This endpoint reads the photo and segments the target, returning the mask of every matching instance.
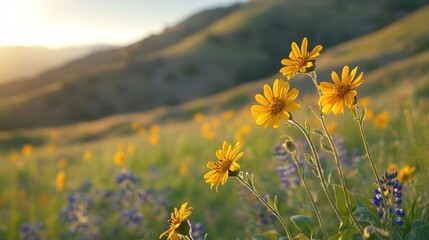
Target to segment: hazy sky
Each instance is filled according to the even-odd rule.
[[[149,34],[158,32],[167,26],[171,26],[192,14],[204,9],[227,5],[244,0],[0,0],[0,46],[17,45],[33,45],[52,47],[58,47],[70,45],[80,45],[100,43],[123,45],[134,42]]]

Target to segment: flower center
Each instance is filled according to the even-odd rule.
[[[349,90],[350,85],[341,83],[339,84],[335,84],[334,86],[334,90],[337,96],[342,97],[343,97],[347,94],[350,89]]]
[[[304,67],[306,66],[308,61],[307,56],[299,56],[296,62],[298,67],[299,68]]]
[[[231,161],[229,160],[219,160],[219,161],[215,163],[216,169],[217,172],[219,173],[223,173],[229,170],[230,164],[231,166]]]
[[[280,113],[284,110],[285,106],[285,102],[277,98],[273,98],[271,102],[269,112],[270,110],[271,115],[275,115]]]

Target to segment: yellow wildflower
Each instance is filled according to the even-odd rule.
[[[195,113],[193,118],[194,120],[195,121],[199,122],[204,121],[205,117],[205,115],[199,112],[197,113]]]
[[[365,114],[365,119],[371,120],[370,119],[374,118],[374,112],[370,109],[366,109]]]
[[[19,153],[17,152],[12,152],[10,155],[10,160],[14,162],[18,161],[19,159]]]
[[[216,185],[216,191],[218,191],[219,182],[223,185],[225,184],[229,175],[234,173],[240,169],[240,165],[236,162],[243,156],[244,152],[239,152],[241,146],[241,142],[237,142],[233,149],[229,142],[224,141],[221,149],[216,151],[216,157],[218,158],[218,162],[213,162],[209,161],[206,166],[211,170],[204,175],[205,182],[210,184],[211,188]]]
[[[64,171],[61,171],[57,174],[56,179],[56,188],[57,192],[61,192],[64,187],[66,179],[66,176]]]
[[[362,97],[364,98],[359,99],[359,103],[361,107],[365,107],[368,106],[371,101],[371,98],[367,97]]]
[[[329,133],[333,133],[337,128],[338,125],[337,122],[332,122],[328,124],[327,129]]]
[[[85,161],[89,161],[92,160],[93,156],[93,153],[91,151],[87,150],[83,153],[83,158]]]
[[[355,96],[357,95],[357,91],[354,89],[363,83],[362,76],[363,78],[363,71],[358,75],[356,79],[354,79],[357,71],[357,67],[352,70],[349,75],[349,66],[344,66],[342,71],[342,75],[341,80],[335,71],[331,72],[331,76],[334,83],[326,82],[321,82],[319,86],[321,93],[318,103],[322,108],[322,112],[328,114],[332,112],[336,115],[343,113],[344,106],[350,109],[355,102]]]
[[[25,156],[30,156],[32,153],[33,149],[31,145],[29,144],[24,144],[22,148],[22,154]]]
[[[50,144],[46,145],[46,151],[49,153],[54,153],[56,149],[56,147],[54,143],[48,143]]]
[[[296,43],[297,42],[292,42],[291,47],[291,51],[288,59],[282,59],[281,63],[285,66],[279,70],[285,76],[287,76],[288,80],[294,76],[298,71],[302,73],[308,73],[314,70],[315,66],[315,58],[320,56],[320,51],[324,48],[320,45],[318,45],[309,53],[307,50],[308,45],[308,41],[305,36],[301,44],[301,50]]]
[[[222,116],[223,120],[229,120],[233,118],[235,113],[235,111],[233,110],[229,110],[224,112],[223,111]]]
[[[396,164],[390,164],[388,167],[387,172],[393,172],[397,170],[398,168]]]
[[[148,141],[150,145],[154,145],[158,144],[160,140],[160,136],[156,133],[157,134],[151,134],[151,135]]]
[[[135,153],[136,149],[136,145],[134,144],[128,144],[127,149],[127,153],[131,155]]]
[[[116,152],[114,156],[114,163],[117,165],[123,165],[123,164],[125,160],[125,156],[124,152]]]
[[[134,122],[131,123],[131,128],[135,130],[139,129],[141,125],[139,122],[134,121]]]
[[[384,128],[386,127],[388,123],[390,118],[388,113],[386,112],[382,112],[375,117],[374,122],[375,126],[378,128]]]
[[[408,181],[415,181],[416,179],[415,175],[414,177],[413,175],[416,169],[415,166],[406,165],[398,171],[398,180],[400,183],[404,183]]]
[[[188,217],[192,214],[191,209],[192,211],[192,208],[187,206],[189,202],[186,202],[181,205],[180,209],[174,208],[174,212],[172,213],[170,218],[168,222],[169,224],[169,229],[161,234],[159,237],[160,240],[163,236],[168,234],[167,239],[168,240],[177,240],[182,239],[176,234],[185,235],[185,236],[189,234],[189,233],[184,232],[180,231],[182,227],[187,226],[182,224],[188,224],[187,228],[189,228]]]
[[[183,177],[188,175],[189,171],[189,170],[188,166],[184,165],[181,165],[179,168],[179,174]]]
[[[292,102],[297,98],[299,91],[295,88],[288,92],[289,88],[289,83],[281,79],[276,79],[273,85],[273,89],[271,89],[269,85],[265,84],[264,87],[264,95],[258,94],[255,96],[255,100],[261,105],[253,105],[251,108],[252,115],[256,118],[256,124],[261,125],[265,128],[269,125],[274,128],[278,128],[280,120],[284,120],[285,121],[291,118],[290,112],[296,110],[300,108],[300,104]]]

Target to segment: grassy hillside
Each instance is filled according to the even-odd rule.
[[[126,48],[94,55],[46,73],[35,79],[8,85],[0,86],[1,112],[0,128],[4,129],[56,125],[95,119],[108,115],[150,110],[156,107],[166,105],[174,105],[216,93],[245,82],[253,81],[277,72],[279,65],[279,61],[289,47],[287,43],[293,40],[301,40],[303,36],[308,36],[311,40],[310,44],[322,42],[326,48],[375,30],[413,10],[425,3],[420,1],[413,1],[403,5],[396,5],[389,1],[372,1],[370,10],[366,9],[366,4],[331,0],[322,2],[289,0],[289,1],[271,0],[273,1],[251,1],[228,8],[209,11],[195,16],[157,36],[153,36]]]

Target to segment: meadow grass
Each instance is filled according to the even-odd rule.
[[[284,124],[276,131],[269,129],[264,130],[253,123],[248,106],[222,114],[204,116],[202,120],[163,123],[159,125],[159,142],[150,145],[151,132],[148,125],[144,135],[136,133],[81,143],[77,142],[55,145],[61,137],[61,132],[45,145],[34,147],[28,157],[21,153],[21,144],[14,147],[19,154],[16,159],[11,159],[12,150],[2,152],[0,211],[0,235],[5,239],[18,239],[20,227],[25,223],[40,223],[44,225],[44,233],[47,238],[76,239],[68,230],[67,225],[59,220],[60,209],[67,205],[67,195],[88,180],[94,183],[94,188],[101,192],[115,191],[119,188],[115,183],[116,176],[123,168],[132,171],[141,179],[141,187],[161,189],[164,198],[168,200],[163,211],[171,211],[173,207],[188,201],[194,210],[190,221],[202,223],[210,239],[248,239],[281,228],[278,223],[262,224],[259,212],[253,211],[257,202],[242,186],[232,179],[216,193],[203,180],[207,162],[215,159],[215,151],[223,140],[235,141],[239,139],[243,142],[245,155],[240,161],[242,171],[253,173],[258,190],[263,194],[278,195],[282,214],[287,223],[291,215],[302,214],[313,217],[310,204],[302,188],[294,186],[284,189],[276,172],[278,162],[272,154],[273,147],[284,141],[287,134],[296,140],[302,139],[296,130]],[[408,164],[416,167],[416,182],[404,185],[404,206],[410,206],[415,200],[420,208],[427,209],[428,166],[426,159],[429,132],[427,122],[429,117],[427,104],[416,105],[412,98],[395,108],[374,108],[375,113],[388,110],[390,119],[386,128],[377,128],[374,124],[374,119],[367,119],[365,123],[371,148],[378,168],[382,173],[392,162],[401,167]],[[350,190],[370,198],[373,191],[372,176],[367,161],[362,157],[364,153],[358,136],[359,132],[350,114],[346,114],[338,119],[329,118],[327,122],[336,121],[337,125],[332,134],[344,138],[349,159],[353,147],[360,152],[352,165],[345,167],[345,179]],[[118,211],[110,210],[110,216],[105,216],[100,223],[102,239],[117,239],[118,233],[129,239],[139,239],[143,236],[123,228]],[[304,174],[309,182],[311,192],[316,196],[319,203],[325,219],[333,219],[325,223],[331,233],[338,223],[320,191],[309,167],[305,167]],[[164,220],[153,221],[148,225],[143,225],[144,239],[154,239],[166,229],[168,213],[164,212]],[[62,168],[67,178],[62,192],[55,191],[55,176]],[[325,156],[323,164],[325,171],[332,174],[332,182],[336,179],[333,159]],[[113,157],[117,151],[125,151],[125,162],[119,166],[114,163]],[[102,213],[113,206],[100,204],[95,212]],[[428,215],[424,211],[415,213],[424,221],[428,223]],[[294,117],[299,121],[303,121],[308,112],[304,111]],[[93,156],[90,160],[85,160],[82,155],[86,151],[91,151]],[[131,144],[135,144],[135,152],[131,154],[125,149]],[[57,166],[60,159],[67,159],[67,164],[63,167]],[[374,107],[381,103],[380,99],[372,99]],[[143,220],[156,218],[156,216],[143,216]],[[138,132],[130,125],[130,132]],[[292,226],[293,233],[298,230]]]

